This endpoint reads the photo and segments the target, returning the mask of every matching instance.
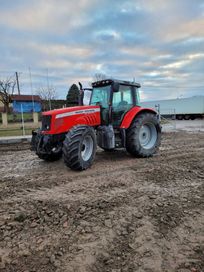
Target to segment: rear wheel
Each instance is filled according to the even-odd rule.
[[[94,130],[92,127],[91,127],[83,125],[79,126],[76,126],[71,129],[67,134],[63,144],[63,154],[65,165],[74,170],[84,170],[90,167],[94,159],[96,151],[96,138]]]
[[[157,150],[160,144],[161,140],[161,128],[158,120],[155,114],[149,113],[143,113],[136,117],[135,119],[132,123],[130,127],[127,131],[127,135],[126,148],[128,152],[132,155],[136,157],[149,157],[153,155]]]

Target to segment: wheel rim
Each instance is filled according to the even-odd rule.
[[[91,157],[93,152],[93,147],[94,145],[92,137],[90,135],[86,135],[88,136],[85,136],[82,143],[81,152],[81,156],[84,161],[88,161]]]
[[[151,123],[146,123],[148,124],[144,124],[140,129],[139,134],[139,141],[141,145],[144,149],[150,149],[154,147],[157,140],[157,131],[155,125]]]

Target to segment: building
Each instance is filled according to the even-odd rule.
[[[37,95],[12,95],[11,97],[13,112],[17,112],[16,113],[23,111],[24,112],[41,112],[42,108],[41,102],[41,98]]]

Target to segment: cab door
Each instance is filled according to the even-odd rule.
[[[134,106],[133,95],[133,88],[130,86],[121,85],[120,84],[119,89],[117,92],[113,92],[112,107],[112,121],[113,127],[119,127],[122,121],[125,114]]]
[[[109,121],[110,105],[110,93],[111,87],[112,86],[109,85],[105,86],[97,87],[93,88],[92,95],[90,101],[90,105],[99,105],[101,109],[101,124],[103,125],[107,125],[111,122]]]

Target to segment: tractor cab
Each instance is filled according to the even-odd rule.
[[[92,84],[93,89],[90,101],[90,105],[100,105],[101,109],[101,114],[102,124],[107,125],[112,124],[114,128],[119,127],[122,121],[124,116],[132,107],[139,106],[139,95],[138,88],[141,88],[139,83],[109,79],[96,82]]]

